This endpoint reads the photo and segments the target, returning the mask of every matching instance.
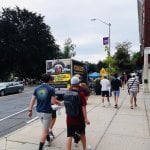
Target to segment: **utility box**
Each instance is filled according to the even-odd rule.
[[[148,84],[148,79],[144,79],[144,84]]]

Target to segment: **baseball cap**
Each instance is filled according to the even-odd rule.
[[[80,82],[79,78],[75,76],[71,78],[71,84],[73,85],[81,83]]]
[[[131,76],[134,77],[136,76],[136,73],[131,73]]]

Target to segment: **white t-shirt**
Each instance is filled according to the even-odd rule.
[[[109,91],[110,87],[110,81],[107,79],[102,79],[100,83],[102,87],[101,86],[101,91]]]

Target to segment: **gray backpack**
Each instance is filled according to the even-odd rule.
[[[73,117],[75,117],[79,115],[81,110],[81,103],[79,93],[78,91],[67,91],[64,95],[63,100],[64,98],[64,104],[66,111],[67,115]]]

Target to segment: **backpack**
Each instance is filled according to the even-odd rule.
[[[64,95],[63,100],[64,98],[64,104],[66,111],[67,115],[73,117],[75,117],[79,115],[80,114],[81,104],[79,93],[78,91],[67,91]]]

